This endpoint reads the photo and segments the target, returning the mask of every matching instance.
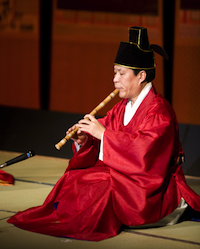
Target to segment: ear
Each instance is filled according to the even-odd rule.
[[[141,83],[145,82],[146,78],[146,72],[143,70],[142,69],[139,73],[139,77],[140,83]]]

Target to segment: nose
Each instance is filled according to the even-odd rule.
[[[119,74],[115,73],[113,79],[114,84],[115,83],[118,82],[118,78],[119,80],[118,76],[118,75]]]

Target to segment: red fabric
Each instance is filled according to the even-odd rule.
[[[10,174],[6,172],[5,172],[2,170],[0,170],[0,185],[14,185],[14,177]]]
[[[35,207],[19,213],[10,218],[8,222],[27,230],[57,236],[63,236],[86,240],[102,240],[118,234],[122,223],[130,226],[153,223],[172,212],[178,206],[181,196],[195,209],[200,211],[200,197],[189,188],[186,183],[181,166],[170,165],[170,160],[172,156],[183,155],[178,136],[178,126],[174,112],[169,104],[158,93],[157,95],[152,88],[138,109],[135,115],[127,126],[123,126],[123,120],[125,108],[127,100],[122,100],[110,111],[106,117],[99,120],[106,128],[103,141],[104,141],[103,162],[98,160],[99,145],[99,141],[89,136],[87,143],[74,156],[70,161],[67,169],[65,173],[57,183],[45,201],[43,205],[39,207]]]

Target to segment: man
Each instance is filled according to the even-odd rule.
[[[99,241],[118,234],[122,224],[133,226],[154,223],[173,212],[181,201],[185,200],[194,210],[200,211],[200,197],[186,184],[181,165],[184,154],[179,141],[178,125],[175,114],[171,106],[161,95],[156,93],[152,81],[155,75],[154,50],[167,58],[166,53],[157,45],[150,46],[146,29],[141,27],[131,27],[129,31],[129,42],[121,42],[115,62],[114,69],[114,84],[117,89],[122,100],[113,107],[104,118],[98,120],[90,115],[86,115],[84,119],[68,130],[68,134],[76,126],[80,129],[73,138],[74,142],[73,147],[74,155],[71,159],[65,173],[57,183],[42,206],[32,208],[17,214],[10,218],[8,222],[27,230],[57,236],[64,236],[78,239]]]

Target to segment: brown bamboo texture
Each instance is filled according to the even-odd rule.
[[[117,89],[116,89],[108,95],[99,105],[90,112],[90,115],[94,115],[93,116],[101,109],[112,99],[118,94],[119,90]],[[76,127],[76,128],[64,137],[60,142],[55,145],[56,149],[60,150],[60,149],[74,134],[78,131],[78,127]]]

